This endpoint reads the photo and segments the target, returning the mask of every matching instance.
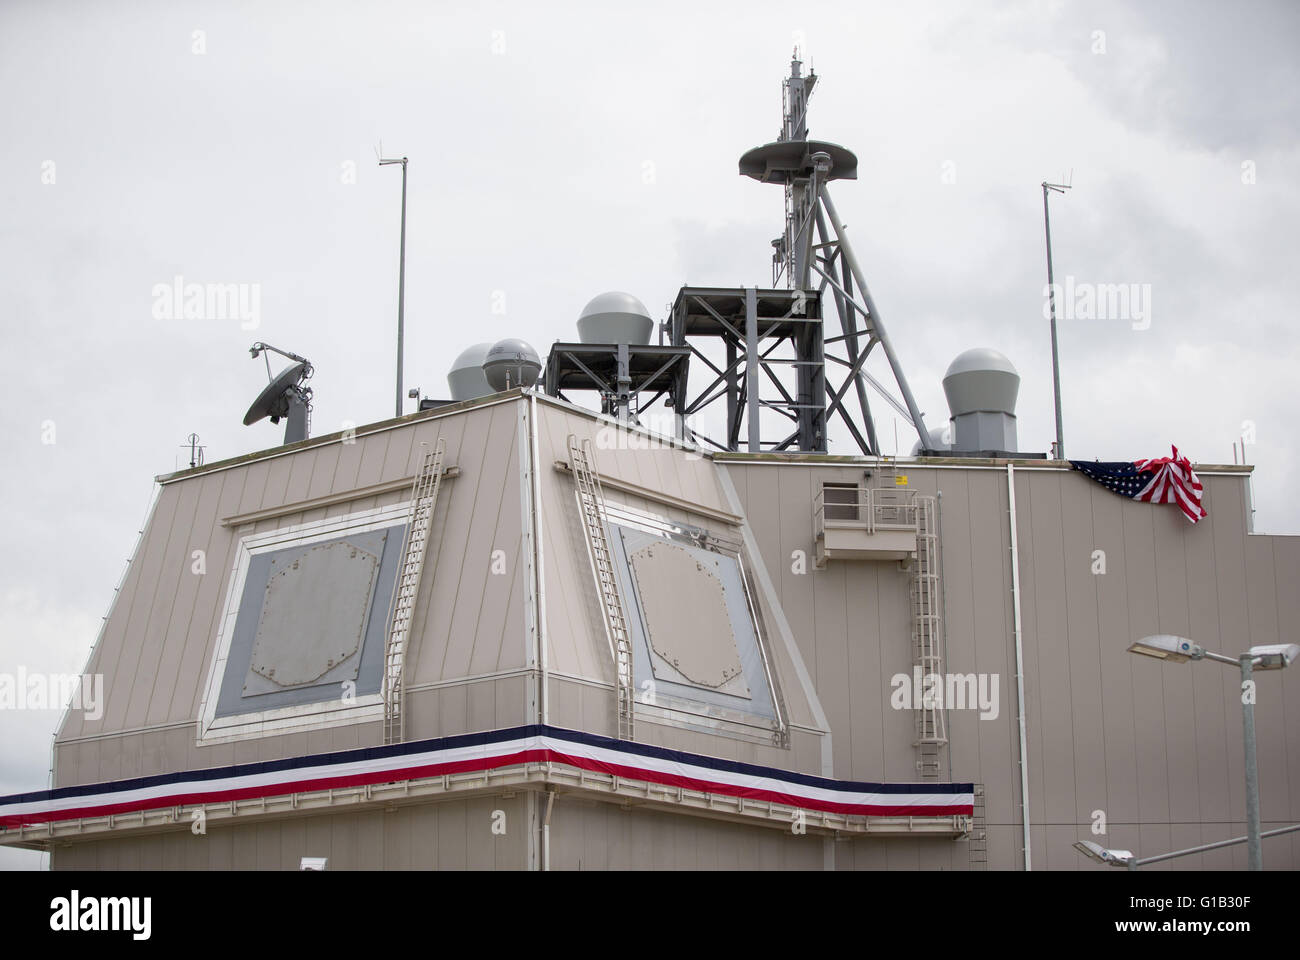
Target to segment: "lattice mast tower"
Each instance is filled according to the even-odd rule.
[[[817,80],[815,73],[804,74],[797,48],[783,84],[783,121],[779,140],[749,151],[740,160],[740,172],[761,182],[782,183],[785,195],[785,230],[773,243],[773,285],[780,283],[783,276],[789,289],[831,293],[840,322],[840,335],[825,338],[825,362],[843,367],[846,377],[837,387],[827,375],[826,388],[831,409],[840,415],[863,453],[879,456],[880,448],[866,388],[870,386],[916,430],[924,450],[932,449],[932,442],[840,218],[828,191],[831,180],[857,178],[857,158],[851,151],[836,144],[808,139],[807,116],[809,99]],[[902,402],[864,368],[866,361],[877,344],[883,349]],[[861,418],[853,417],[843,400],[849,386],[853,385]],[[846,354],[838,357],[832,347]]]

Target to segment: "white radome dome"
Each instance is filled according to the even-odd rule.
[[[649,344],[655,323],[644,304],[633,295],[618,291],[610,291],[596,296],[581,310],[577,323],[580,343],[624,343],[642,345]]]

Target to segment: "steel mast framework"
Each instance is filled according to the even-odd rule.
[[[743,431],[748,452],[793,450],[825,453],[827,416],[838,414],[864,455],[877,456],[881,453],[866,387],[871,386],[917,431],[923,449],[932,450],[932,442],[827,187],[832,180],[857,178],[857,157],[843,146],[807,139],[807,104],[817,75],[803,75],[797,51],[783,85],[783,124],[779,140],[750,150],[740,159],[740,173],[766,183],[781,183],[785,192],[786,221],[783,236],[773,241],[773,288],[785,277],[787,290],[681,288],[665,328],[674,346],[687,346],[715,375],[711,383],[678,409],[684,418],[725,397],[727,407],[726,436],[718,440],[691,429],[692,437],[722,450],[740,451]],[[898,399],[864,367],[877,344],[883,350],[902,399]],[[781,439],[762,439],[759,413],[766,408],[792,421],[792,431]],[[840,334],[828,338],[823,331],[822,301],[829,294],[839,318]],[[725,366],[715,364],[696,346],[701,338],[720,339],[726,350]],[[831,363],[843,369],[845,378],[837,386],[826,372]],[[794,383],[783,382],[776,369],[783,364],[794,369]],[[844,397],[852,387],[857,404],[857,417]],[[793,347],[793,356],[776,354],[784,343]]]

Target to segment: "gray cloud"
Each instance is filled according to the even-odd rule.
[[[1300,111],[1296,110],[1295,93],[1300,87],[1300,64],[1294,55],[1300,47],[1300,8],[1287,0],[1248,0],[1228,5],[1210,0],[1156,0],[1140,3],[1105,2],[1064,4],[1058,17],[1030,18],[1025,35],[1027,43],[1061,60],[1106,106],[1135,130],[1157,133],[1188,149],[1257,151],[1292,146],[1300,129]]]

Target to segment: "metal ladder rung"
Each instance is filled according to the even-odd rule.
[[[914,665],[927,674],[942,674],[943,662],[940,650],[940,640],[942,625],[942,586],[937,568],[938,541],[933,522],[934,498],[912,494],[904,508],[914,516],[917,528],[916,547],[909,590],[912,619],[911,639]],[[918,749],[917,768],[926,780],[940,777],[942,766],[940,751],[947,742],[943,711],[938,707],[921,704],[915,710],[915,745]],[[896,468],[891,460],[881,475],[889,479],[896,475]]]
[[[390,606],[388,635],[385,653],[385,668],[383,686],[384,712],[383,737],[385,744],[404,740],[403,677],[406,645],[420,586],[428,542],[428,535],[440,489],[443,461],[445,454],[445,440],[440,437],[434,450],[425,453],[421,466],[412,484],[411,503],[402,552],[402,565]]]
[[[584,527],[584,534],[591,557],[601,599],[602,616],[615,661],[618,738],[631,740],[633,736],[633,716],[634,708],[631,660],[621,599],[606,538],[606,521],[599,478],[591,465],[594,459],[590,439],[578,444],[574,435],[569,435],[568,440],[570,464],[575,480]]]

